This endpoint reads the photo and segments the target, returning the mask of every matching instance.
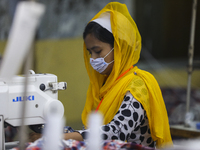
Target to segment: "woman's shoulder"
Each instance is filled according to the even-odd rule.
[[[147,87],[144,81],[141,77],[136,75],[131,81],[128,85],[126,89],[127,93],[126,94],[130,95],[130,94],[136,99],[141,102],[141,100],[147,101],[145,100],[149,99],[149,95]]]
[[[145,83],[143,79],[139,76],[135,75],[134,77],[130,82],[128,86],[128,87],[131,86],[133,87],[134,85],[135,88],[143,86],[145,86]]]
[[[128,103],[132,105],[133,105],[133,107],[139,108],[139,106],[141,106],[143,110],[143,107],[141,103],[136,99],[130,91],[127,91],[125,95],[124,94],[124,99],[122,103],[123,104]]]

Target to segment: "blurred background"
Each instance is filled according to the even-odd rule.
[[[142,39],[142,45],[141,58],[137,65],[140,68],[148,71],[154,75],[158,82],[162,90],[168,113],[169,119],[171,125],[184,123],[186,108],[186,96],[188,72],[187,73],[188,59],[188,51],[190,39],[191,22],[192,14],[192,0],[118,0],[118,2],[125,3],[128,8],[130,13],[138,26]],[[59,99],[64,105],[65,109],[66,125],[73,127],[75,129],[82,129],[81,116],[85,101],[89,81],[84,64],[83,55],[83,43],[82,34],[85,26],[92,17],[103,8],[106,4],[113,0],[103,0],[99,1],[93,0],[37,0],[46,6],[46,10],[36,34],[34,45],[34,60],[32,68],[36,73],[50,73],[58,76],[58,81],[65,81],[68,85],[66,91],[59,91]],[[194,58],[191,87],[191,96],[190,109],[193,113],[196,121],[200,121],[200,33],[200,2],[198,2],[197,7],[194,52]],[[15,14],[15,10],[17,3],[21,0],[0,0],[0,57],[3,57],[3,55],[13,18]]]

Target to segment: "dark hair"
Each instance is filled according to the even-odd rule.
[[[114,47],[114,39],[113,34],[106,29],[102,27],[102,26],[95,22],[91,22],[87,24],[83,33],[83,39],[85,39],[88,34],[93,34],[97,39],[101,41],[109,44],[113,47]]]

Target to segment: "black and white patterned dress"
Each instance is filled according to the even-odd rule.
[[[101,129],[103,133],[103,139],[106,140],[119,140],[123,141],[132,142],[146,146],[153,147],[155,147],[155,143],[152,138],[151,135],[149,127],[148,120],[146,113],[146,112],[140,102],[139,102],[134,98],[130,92],[127,92],[121,105],[118,111],[110,123],[107,124],[102,126]],[[84,140],[86,138],[86,134],[89,132],[89,128],[85,130],[79,130],[78,132],[82,135]]]

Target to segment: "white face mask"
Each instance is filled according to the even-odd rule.
[[[90,58],[90,63],[94,70],[99,71],[97,72],[102,73],[108,66],[110,64],[113,62],[114,62],[114,60],[109,63],[105,62],[105,60],[103,59],[109,55],[114,48],[112,49],[111,50],[104,58],[102,58],[95,58],[97,59]]]

